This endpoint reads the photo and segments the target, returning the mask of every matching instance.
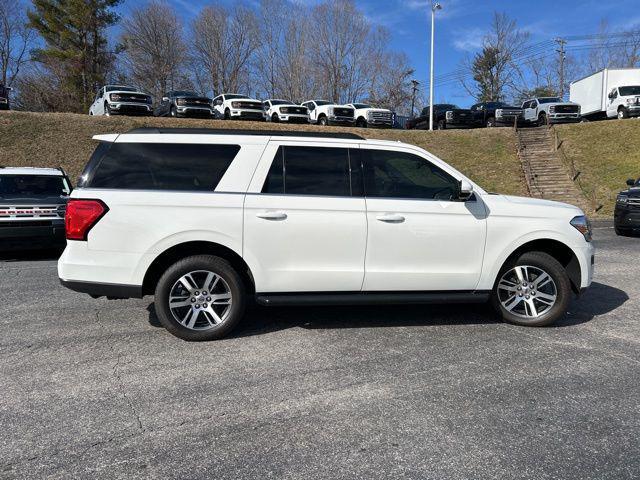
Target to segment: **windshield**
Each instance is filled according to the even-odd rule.
[[[361,109],[372,108],[371,105],[361,103],[353,104],[353,106],[357,109]]]
[[[228,95],[224,95],[224,96],[226,100],[233,99],[245,99],[250,98],[245,95],[232,94]]]
[[[181,96],[198,97],[199,95],[197,93],[189,91],[175,91],[174,94],[174,96]]]
[[[316,105],[319,106],[327,105],[331,104],[331,102],[322,100],[319,100],[315,101]]]
[[[70,189],[64,177],[59,176],[37,175],[0,175],[0,197],[7,196],[53,196],[66,195],[70,193]]]
[[[640,95],[640,86],[627,86],[623,87],[619,87],[619,92],[621,96],[623,96]]]
[[[456,105],[452,104],[436,104],[435,106],[434,104],[434,109],[441,110],[451,110],[458,109],[460,108]]]
[[[131,92],[136,92],[139,90],[133,87],[119,86],[107,86],[106,88],[106,92],[116,91]]]
[[[563,102],[563,100],[557,97],[548,97],[546,98],[539,98],[538,100],[540,104],[553,103],[559,103]]]
[[[291,104],[291,102],[284,100],[272,100],[270,101],[272,105],[287,105]]]

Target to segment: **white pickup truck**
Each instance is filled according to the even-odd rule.
[[[525,123],[537,125],[546,125],[558,123],[573,123],[580,122],[581,116],[580,105],[572,102],[566,102],[558,97],[536,97],[523,102],[522,106],[524,121]]]
[[[640,116],[640,68],[626,68],[622,69],[605,69],[570,84],[570,101],[580,104],[583,116],[589,120],[595,120],[609,118],[617,118],[621,119]]]
[[[95,116],[100,115],[108,116],[115,115],[152,115],[153,111],[152,106],[153,102],[151,96],[140,89],[131,86],[107,85],[99,89],[94,100],[89,110],[89,115]]]
[[[309,110],[309,119],[310,123],[316,124],[324,126],[329,125],[354,126],[355,122],[355,112],[354,108],[346,105],[338,105],[325,100],[311,100],[301,103],[305,107]]]
[[[245,95],[235,94],[221,94],[213,99],[214,115],[219,118],[238,120],[245,120],[264,121],[265,117],[263,109],[263,103],[259,100],[253,99]]]
[[[355,111],[356,126],[364,128],[371,127],[389,128],[393,127],[394,114],[391,110],[379,108],[375,108],[368,104],[360,103],[352,103],[347,105],[348,107],[352,107]]]

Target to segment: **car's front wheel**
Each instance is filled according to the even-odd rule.
[[[566,312],[572,293],[569,277],[561,264],[554,258],[543,252],[528,252],[504,266],[492,293],[492,303],[504,320],[510,323],[527,326],[545,326],[554,323]]]
[[[326,126],[328,125],[328,121],[326,116],[320,116],[318,120],[318,125],[322,126]]]
[[[618,111],[618,119],[625,119],[629,117],[629,115],[627,109],[623,107],[620,107]]]
[[[496,126],[496,121],[494,117],[490,117],[487,119],[486,126],[488,128],[492,128]]]
[[[219,339],[229,333],[240,321],[244,311],[246,300],[244,285],[240,276],[227,261],[219,257],[208,255],[197,255],[182,259],[167,269],[158,282],[155,292],[155,308],[159,321],[170,333],[184,340],[199,341]]]

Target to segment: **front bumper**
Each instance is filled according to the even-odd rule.
[[[134,103],[130,103],[117,102],[113,103],[109,103],[109,106],[111,114],[134,115],[152,115],[152,109],[151,105],[146,104]]]
[[[634,105],[626,105],[625,107],[630,117],[636,117],[640,116],[640,105]]]
[[[0,223],[0,251],[5,251],[26,250],[48,248],[59,248],[64,246],[66,242],[65,237],[64,221],[52,222],[48,225],[43,225],[42,222],[33,222],[35,225],[28,225],[32,222],[23,221],[18,222],[4,222]]]
[[[234,119],[248,120],[261,121],[266,121],[263,110],[236,110],[232,109],[230,112],[230,117]]]
[[[635,207],[623,206],[617,204],[614,213],[614,226],[619,229],[628,230],[640,231],[640,208]]]
[[[516,121],[519,125],[523,120],[523,116],[521,115],[514,116],[516,115],[512,116],[503,116],[495,117],[496,125],[505,126],[513,126]]]
[[[328,116],[327,121],[328,125],[333,126],[355,126],[355,118],[351,117],[333,116]]]
[[[189,116],[198,117],[213,117],[214,113],[212,108],[204,107],[182,106],[177,106],[177,115],[187,117]]]
[[[578,113],[549,113],[548,116],[549,123],[578,123],[581,119],[581,115]]]
[[[392,128],[393,126],[393,120],[383,120],[372,118],[371,119],[367,119],[367,126],[377,128]]]
[[[309,124],[309,115],[289,114],[279,114],[279,120],[282,122],[300,124]]]

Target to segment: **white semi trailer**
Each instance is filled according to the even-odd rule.
[[[580,104],[582,117],[591,120],[610,118],[624,118],[640,116],[640,68],[626,68],[622,69],[604,69],[582,79],[572,82],[570,86],[570,101]]]

